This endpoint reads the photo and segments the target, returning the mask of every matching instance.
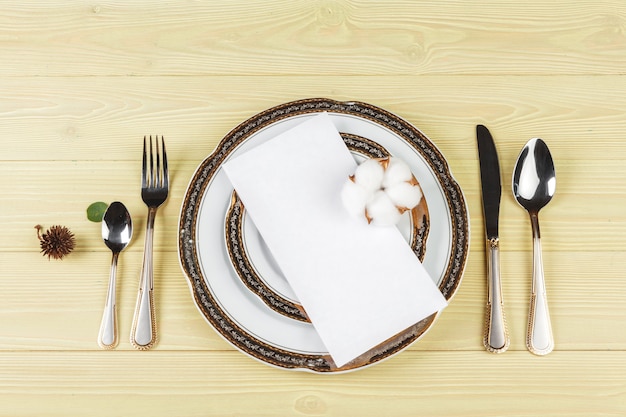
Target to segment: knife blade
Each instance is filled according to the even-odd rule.
[[[482,125],[477,125],[476,130],[480,168],[484,222],[487,247],[486,251],[488,283],[488,294],[485,329],[483,342],[486,349],[493,353],[502,353],[508,349],[510,342],[505,316],[500,277],[499,234],[499,215],[501,195],[501,181],[498,157],[494,141],[488,129]]]

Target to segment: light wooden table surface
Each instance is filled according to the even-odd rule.
[[[626,5],[623,0],[429,1],[255,0],[251,1],[3,1],[0,17],[0,227],[0,416],[369,416],[626,416]],[[404,352],[374,367],[339,376],[277,370],[247,357],[222,340],[197,312],[177,257],[177,226],[183,195],[194,170],[229,130],[256,113],[283,102],[310,97],[365,101],[395,113],[417,126],[441,149],[466,196],[472,230],[469,261],[459,292],[430,332]],[[508,188],[514,162],[525,141],[538,135],[549,144],[557,164],[557,195],[541,215],[545,268],[556,343],[555,351],[546,357],[533,356],[524,348],[532,259],[529,221]],[[157,217],[155,278],[161,340],[152,351],[135,351],[128,342],[143,247],[146,210],[139,196],[141,141],[145,134],[163,134],[167,140],[172,185],[170,198]],[[503,178],[501,229],[503,289],[512,343],[503,355],[487,354],[481,343],[486,293],[486,272],[475,124],[487,124],[497,142]],[[133,242],[120,258],[118,296],[121,342],[115,351],[101,351],[96,342],[109,274],[110,253],[100,239],[100,224],[87,221],[85,210],[91,202],[122,200],[132,212],[136,231]],[[40,254],[34,225],[66,225],[76,234],[77,249],[63,261],[48,260]]]

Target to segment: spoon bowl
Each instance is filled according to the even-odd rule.
[[[513,194],[520,205],[528,211],[537,212],[551,201],[556,189],[556,175],[555,168],[551,154],[545,142],[538,138],[530,140],[523,148],[518,158],[513,175]]]
[[[529,212],[532,227],[533,245],[533,273],[527,342],[528,349],[533,353],[539,355],[544,355],[553,351],[554,343],[547,300],[542,258],[541,239],[538,216],[539,211],[549,203],[554,195],[556,188],[556,175],[554,163],[549,149],[542,139],[534,138],[527,143],[522,150],[517,160],[513,174],[512,186],[514,195],[518,203]]]
[[[128,244],[132,237],[132,221],[129,213],[125,206],[120,202],[113,202],[108,208],[103,216],[102,227],[102,237],[106,245],[112,252],[112,259],[108,291],[103,315],[98,338],[98,344],[104,349],[112,349],[117,345],[118,341],[116,305],[116,271],[119,254]]]
[[[132,221],[129,213],[125,206],[120,202],[113,202],[108,208],[103,217],[102,228],[102,237],[107,247],[114,252],[120,252],[127,246],[131,239],[132,235]]]

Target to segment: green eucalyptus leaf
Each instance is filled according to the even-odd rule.
[[[87,217],[90,221],[95,222],[101,222],[103,218],[104,214],[108,207],[108,204],[103,202],[93,202],[87,209]]]

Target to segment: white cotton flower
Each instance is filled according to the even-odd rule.
[[[385,191],[381,190],[376,190],[367,202],[366,209],[368,220],[372,224],[382,226],[388,226],[396,224],[399,221],[401,214],[400,212],[394,203],[389,197]]]
[[[354,173],[354,182],[370,190],[376,190],[380,189],[383,181],[385,171],[381,164],[376,159],[369,159],[360,164],[356,169]]]
[[[382,183],[382,188],[387,188],[401,182],[407,182],[412,180],[413,176],[409,166],[403,161],[399,159],[394,157],[389,157],[387,168],[385,170]]]
[[[348,180],[343,187],[341,194],[342,201],[345,207],[350,214],[355,217],[363,217],[365,214],[366,203],[372,191],[350,180]]]
[[[420,188],[411,184],[410,182],[401,182],[392,185],[384,190],[386,193],[396,206],[406,209],[410,209],[416,206],[420,201],[422,197],[422,193]]]
[[[341,193],[342,201],[347,211],[354,217],[365,219],[371,224],[385,226],[394,225],[399,221],[403,213],[416,207],[423,197],[422,192],[408,165],[398,158],[389,157],[380,159],[370,159],[360,164],[346,182]]]

